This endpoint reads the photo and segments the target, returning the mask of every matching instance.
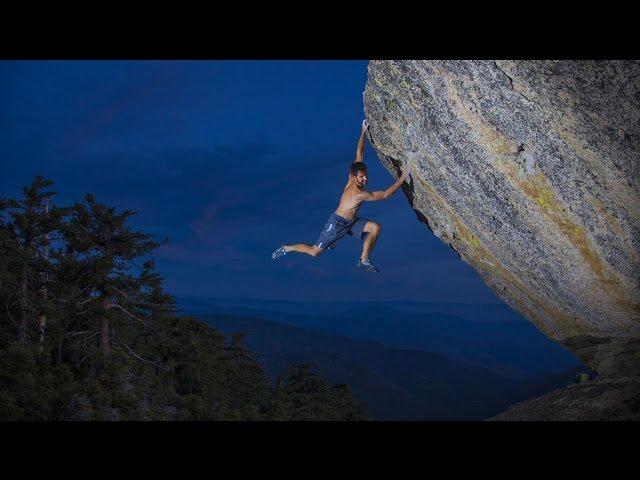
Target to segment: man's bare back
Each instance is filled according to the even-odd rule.
[[[345,235],[358,236],[363,240],[362,252],[357,267],[376,272],[380,271],[369,261],[369,255],[381,231],[381,225],[376,222],[356,217],[359,209],[364,201],[374,201],[387,199],[397,191],[410,173],[406,165],[399,179],[384,191],[369,192],[365,188],[368,181],[367,168],[363,161],[365,145],[365,136],[369,126],[365,118],[362,123],[362,128],[356,151],[356,157],[350,168],[349,178],[341,196],[339,204],[335,212],[331,214],[315,245],[302,244],[283,245],[271,255],[274,260],[292,251],[308,254],[315,257],[321,254],[325,249],[334,247],[336,242]]]

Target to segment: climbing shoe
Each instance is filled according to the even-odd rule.
[[[373,265],[368,258],[364,263],[361,259],[358,261],[357,268],[360,269],[365,269],[372,272],[379,273],[379,269],[374,265]]]
[[[273,252],[272,257],[274,261],[282,256],[286,255],[287,252],[285,250],[283,245]]]

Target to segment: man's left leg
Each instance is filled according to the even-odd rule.
[[[363,243],[363,247],[360,259],[363,262],[367,261],[372,250],[375,245],[382,228],[380,224],[372,221],[368,221],[363,228],[363,232],[367,233]]]
[[[352,229],[353,234],[360,233],[360,238],[364,237],[362,253],[357,265],[357,268],[363,268],[372,272],[379,273],[379,269],[374,265],[371,262],[369,258],[371,252],[376,243],[378,237],[381,231],[381,225],[376,222],[370,221],[363,219],[359,219]]]

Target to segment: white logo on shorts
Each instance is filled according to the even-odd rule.
[[[333,226],[333,224],[329,224],[329,226],[327,230],[326,230],[327,232],[330,231]]]

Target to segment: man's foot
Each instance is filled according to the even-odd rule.
[[[372,272],[379,273],[379,269],[374,265],[371,263],[369,259],[363,261],[360,259],[357,266],[358,269],[363,268],[367,270]]]
[[[286,255],[287,252],[285,250],[283,245],[273,252],[272,257],[274,261],[282,256]]]

